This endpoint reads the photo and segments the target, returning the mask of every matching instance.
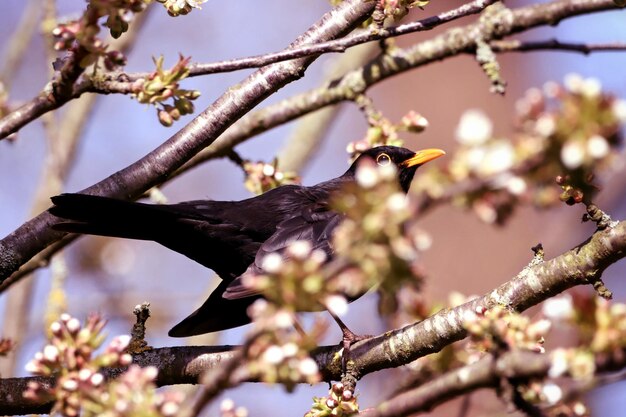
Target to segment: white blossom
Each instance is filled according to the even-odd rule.
[[[432,236],[428,233],[424,231],[421,231],[414,234],[413,242],[416,248],[420,251],[425,251],[429,249],[432,245],[433,241]]]
[[[386,204],[388,209],[394,212],[398,212],[403,210],[408,207],[408,201],[406,197],[403,193],[398,192],[392,195],[387,199]]]
[[[486,147],[482,146],[477,146],[470,148],[466,154],[466,162],[467,166],[470,171],[475,172],[479,170],[485,158],[487,152]]]
[[[304,240],[299,240],[289,244],[288,251],[290,255],[297,259],[301,259],[301,260],[305,259],[310,255],[312,248],[311,242]]]
[[[602,92],[602,88],[601,84],[599,80],[595,78],[588,78],[583,80],[581,92],[585,97],[590,98],[595,98],[599,96]]]
[[[553,383],[545,383],[542,388],[542,393],[549,405],[553,405],[557,404],[561,400],[563,396],[563,392],[559,386]]]
[[[266,349],[261,358],[266,362],[275,365],[280,363],[284,359],[284,355],[283,351],[280,347],[276,345],[272,345]]]
[[[309,357],[304,359],[300,361],[298,368],[299,371],[302,375],[307,376],[312,376],[317,374],[318,372],[318,368],[317,364],[313,359]]]
[[[509,178],[506,184],[506,187],[509,192],[514,195],[520,195],[524,193],[527,189],[527,184],[525,180],[521,177],[517,176],[513,176]]]
[[[583,84],[583,78],[579,74],[571,73],[564,76],[564,85],[570,92],[577,93],[581,92]]]
[[[551,353],[551,357],[552,361],[551,366],[548,372],[548,376],[551,378],[556,378],[561,376],[565,374],[569,368],[569,364],[566,349],[557,349]]]
[[[575,169],[579,167],[583,164],[585,155],[585,150],[580,142],[576,140],[570,140],[565,143],[561,150],[560,156],[563,163],[567,168],[571,169]]]
[[[220,409],[222,413],[234,410],[235,406],[235,404],[233,400],[229,398],[227,398],[223,400],[220,405]]]
[[[456,137],[458,142],[465,145],[474,146],[485,143],[492,135],[493,126],[491,120],[487,117],[485,113],[480,110],[474,109],[470,109],[463,113],[456,131]]]
[[[612,110],[616,118],[622,123],[626,123],[626,100],[624,100],[618,99],[613,102],[612,106]]]
[[[348,303],[345,297],[338,295],[330,295],[325,298],[325,305],[328,310],[334,314],[338,316],[342,316],[347,313],[348,309]]]
[[[276,171],[273,165],[269,164],[264,164],[262,169],[262,173],[266,176],[272,176],[274,175]]]
[[[558,95],[560,88],[559,84],[553,81],[547,81],[543,86],[543,90],[545,95],[550,98],[554,98]]]
[[[66,326],[69,332],[71,333],[75,333],[79,331],[81,327],[80,321],[78,319],[71,317],[67,322]]]
[[[62,384],[62,388],[67,391],[76,391],[78,388],[78,383],[76,380],[72,379],[66,379]]]
[[[93,374],[93,372],[92,370],[87,368],[84,368],[79,371],[78,376],[79,380],[84,381],[86,381],[90,379]]]
[[[274,324],[277,328],[281,328],[283,329],[291,327],[293,324],[293,318],[288,312],[284,311],[280,311],[274,315]]]
[[[282,266],[283,261],[281,255],[277,253],[270,253],[265,256],[262,261],[262,269],[266,272],[271,274],[279,272]]]
[[[487,175],[495,174],[507,171],[514,165],[515,155],[515,150],[511,143],[504,140],[500,140],[488,147],[483,163],[480,166],[481,173]]]
[[[545,316],[550,319],[560,321],[569,319],[573,316],[574,312],[573,302],[571,296],[567,294],[563,294],[565,295],[550,298],[545,301],[542,306],[542,311]]]
[[[59,353],[59,351],[57,347],[53,345],[46,345],[44,348],[43,352],[43,356],[46,360],[50,362],[54,362],[58,359]]]
[[[556,129],[556,125],[553,117],[549,115],[545,114],[540,116],[537,121],[535,127],[536,132],[540,135],[544,137],[548,137],[553,134]]]
[[[296,355],[298,351],[298,345],[292,342],[288,342],[282,346],[282,350],[285,357],[292,357]]]
[[[104,380],[104,376],[100,373],[95,373],[91,376],[90,380],[91,384],[95,386],[99,386]]]
[[[608,155],[610,148],[609,144],[605,138],[599,135],[595,135],[588,139],[587,146],[587,151],[590,156],[596,159],[600,159]]]
[[[379,176],[377,170],[374,166],[367,164],[363,164],[356,170],[356,180],[359,185],[364,188],[371,188],[377,184],[379,180]]]

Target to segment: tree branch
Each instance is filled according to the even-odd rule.
[[[580,285],[588,285],[599,278],[607,267],[626,256],[626,220],[614,226],[594,233],[590,238],[573,249],[553,259],[524,268],[517,276],[485,295],[453,309],[444,309],[424,320],[354,344],[351,349],[350,360],[354,362],[354,370],[359,378],[376,371],[405,365],[428,354],[437,352],[446,346],[465,337],[464,318],[478,309],[487,309],[497,305],[521,312],[569,288]],[[160,370],[157,383],[163,385],[186,383],[196,383],[203,372],[219,366],[232,357],[235,347],[229,346],[195,347],[175,347],[154,349],[134,357],[134,362],[144,366],[156,366]],[[19,389],[25,387],[29,378],[11,378],[0,380],[0,413],[13,414],[6,410],[17,410],[23,414],[31,412],[29,407],[36,408],[42,405],[27,402],[19,396]],[[325,381],[339,380],[342,372],[342,365],[338,355],[341,345],[319,347],[312,354]],[[621,362],[611,362],[610,358],[602,358],[604,369],[626,368],[626,355],[622,355]],[[432,397],[423,394],[425,407],[436,404],[448,398],[443,396],[432,403],[425,401]],[[467,392],[470,388],[462,387],[447,394],[455,396]],[[534,368],[530,364],[522,363],[531,372]],[[439,379],[432,384],[442,384]],[[489,372],[489,370],[480,370],[476,372]],[[450,389],[460,386],[455,384]]]
[[[497,0],[474,0],[474,1],[447,12],[418,21],[394,27],[369,29],[341,39],[302,44],[292,47],[280,52],[233,60],[207,64],[194,64],[190,66],[190,77],[250,68],[258,68],[271,64],[299,58],[310,58],[324,53],[335,52],[342,52],[351,47],[361,44],[415,32],[429,30],[444,23],[472,14],[478,13]],[[86,77],[72,88],[71,92],[64,90],[64,94],[54,95],[54,100],[43,99],[49,95],[44,91],[41,95],[0,120],[0,140],[15,132],[48,111],[55,109],[74,98],[78,97],[87,92],[106,94],[116,93],[121,94],[132,94],[132,84],[134,80],[149,77],[148,73],[127,74],[117,72],[95,77]]]
[[[128,199],[136,198],[152,186],[162,183],[169,175],[202,149],[209,145],[229,126],[263,100],[288,83],[301,77],[308,66],[315,58],[308,57],[264,67],[249,76],[235,87],[225,93],[187,125],[154,150],[140,160],[81,192],[86,193]],[[0,284],[25,262],[46,246],[62,237],[64,233],[54,231],[49,227],[57,220],[46,211],[28,222],[0,241]],[[365,2],[358,0],[347,0],[323,16],[321,20],[296,40],[290,47],[324,41],[345,34],[367,17],[374,7],[374,2]]]
[[[217,73],[229,72],[251,68],[258,68],[270,64],[298,58],[335,52],[343,52],[352,47],[366,43],[417,32],[430,30],[442,24],[467,16],[478,13],[498,0],[474,0],[455,9],[417,21],[388,28],[371,28],[340,39],[303,46],[289,50],[242,58],[211,63],[198,63],[190,65],[190,76],[199,76]],[[133,74],[111,74],[111,79],[127,79],[131,81],[148,77],[150,73],[135,73]],[[99,90],[106,87],[106,81],[102,84],[93,86],[95,92],[105,92],[109,93],[124,92],[128,89],[124,87],[119,91],[115,91],[120,85],[106,91]]]
[[[373,409],[364,410],[361,414],[365,417],[398,417],[431,410],[438,405],[457,397],[484,388],[498,388],[503,379],[520,379],[543,378],[547,377],[553,364],[552,358],[548,355],[528,351],[518,350],[505,353],[497,357],[489,355],[472,364],[448,372],[414,389],[405,392],[383,402]],[[596,373],[609,372],[626,367],[626,362],[624,354],[620,359],[607,355],[597,355],[596,360]]]
[[[317,88],[281,101],[273,105],[250,114],[229,129],[211,146],[201,152],[170,177],[176,176],[208,160],[223,157],[235,146],[256,135],[325,107],[352,100],[375,85],[391,77],[413,69],[463,53],[475,51],[476,39],[490,40],[511,35],[541,25],[551,25],[558,21],[585,13],[614,10],[618,7],[610,0],[595,0],[588,2],[581,0],[574,3],[566,0],[558,0],[553,2],[505,11],[497,17],[491,16],[489,25],[481,22],[447,30],[442,34],[431,39],[404,49],[396,47],[388,53],[381,55],[363,67],[352,71]]]
[[[143,188],[141,192],[121,195],[125,198],[132,198],[140,195],[152,186],[160,184],[208,160],[226,156],[233,147],[258,134],[324,107],[352,99],[383,80],[409,70],[475,49],[476,40],[478,36],[486,41],[510,35],[539,25],[551,25],[566,18],[588,13],[619,9],[612,0],[558,0],[553,2],[519,8],[512,10],[505,9],[497,16],[491,16],[488,24],[480,22],[459,28],[453,28],[434,38],[405,49],[396,48],[389,54],[383,54],[365,66],[353,71],[318,88],[282,101],[250,114],[229,128],[216,140],[212,138],[205,142],[213,144],[200,152],[173,173],[159,173],[159,177],[154,181],[154,173],[135,177],[133,189]],[[31,257],[62,235],[52,235],[48,229],[50,218],[45,211],[0,241],[0,284]],[[29,247],[23,256],[14,256],[11,250],[3,254],[3,249],[19,239],[21,247]],[[108,197],[117,195],[106,190],[105,184],[115,180],[123,170],[103,182],[102,190]],[[184,137],[189,133],[184,129],[173,137]],[[147,156],[136,164],[149,159]],[[145,184],[140,184],[142,177]],[[112,185],[112,190],[119,188]]]
[[[532,52],[544,50],[551,51],[556,51],[577,52],[587,55],[593,52],[605,52],[626,51],[626,43],[619,42],[607,43],[580,43],[562,42],[556,39],[541,41],[527,41],[513,40],[493,41],[489,44],[495,52]]]

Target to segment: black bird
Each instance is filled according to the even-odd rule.
[[[248,268],[259,273],[263,257],[270,252],[281,252],[294,240],[309,240],[314,248],[320,248],[332,257],[329,241],[333,230],[342,219],[342,214],[334,211],[329,206],[329,197],[346,182],[353,181],[358,164],[368,157],[380,165],[394,164],[398,169],[398,180],[403,191],[407,193],[417,167],[446,153],[440,149],[429,149],[415,152],[399,147],[381,146],[364,151],[342,176],[313,186],[285,185],[255,197],[240,201],[223,201],[197,200],[168,205],[145,204],[83,194],[63,194],[51,198],[54,205],[49,210],[52,214],[66,220],[53,225],[54,229],[68,232],[155,241],[198,262],[216,272],[223,280],[200,308],[170,330],[169,336],[184,337],[234,328],[251,322],[246,310],[259,296],[243,289],[238,279]]]

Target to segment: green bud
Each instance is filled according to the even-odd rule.
[[[194,112],[194,107],[193,103],[189,100],[185,98],[181,98],[175,102],[175,107],[179,110],[181,114],[190,114]]]

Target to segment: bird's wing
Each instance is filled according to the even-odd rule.
[[[313,249],[318,249],[324,251],[329,259],[333,255],[332,242],[332,235],[333,231],[343,218],[341,214],[331,210],[326,206],[311,207],[304,210],[299,214],[279,223],[274,234],[263,243],[257,252],[254,261],[248,268],[246,272],[236,279],[229,285],[224,293],[224,298],[232,300],[254,296],[258,296],[259,292],[249,288],[242,283],[242,276],[249,274],[263,274],[262,264],[265,257],[271,253],[278,253],[282,255],[284,260],[288,257],[285,251],[290,244],[296,241],[307,241],[311,244]]]

